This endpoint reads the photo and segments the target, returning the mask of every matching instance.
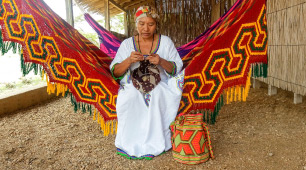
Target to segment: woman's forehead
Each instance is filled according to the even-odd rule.
[[[149,23],[155,22],[154,23],[156,22],[155,19],[154,19],[151,17],[143,17],[141,18],[140,18],[138,22]]]

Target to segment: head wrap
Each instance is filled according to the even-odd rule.
[[[146,17],[150,17],[156,20],[157,21],[159,17],[157,13],[155,8],[148,6],[140,6],[136,11],[135,16],[135,20],[136,24],[138,22],[140,18]]]

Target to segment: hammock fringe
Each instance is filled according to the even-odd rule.
[[[214,110],[198,110],[195,112],[203,113],[203,121],[210,124],[215,124],[217,116],[219,115],[219,112],[221,109],[225,104],[229,104],[232,102],[241,101],[245,102],[247,97],[251,86],[251,78],[253,73],[251,68],[250,70],[245,84],[246,85],[239,85],[231,87],[228,88],[224,90],[222,95],[219,97],[218,101],[215,106]]]
[[[21,51],[21,44],[9,41],[3,41],[3,38],[2,31],[0,28],[0,50],[2,55],[3,55],[7,53],[11,50],[12,50],[15,55],[18,51],[19,55]]]
[[[267,78],[268,68],[268,64],[264,63],[254,63],[253,65],[252,63],[252,68],[253,72],[252,73],[252,77],[256,78],[260,77]]]
[[[47,83],[47,90],[48,94],[52,94],[56,93],[57,96],[62,95],[63,97],[67,97],[70,93],[70,101],[74,108],[74,112],[76,113],[80,110],[84,113],[89,112],[90,116],[92,116],[94,121],[96,120],[99,125],[100,125],[101,131],[103,131],[104,136],[108,136],[111,134],[116,134],[117,132],[117,124],[118,124],[116,120],[105,121],[103,117],[101,115],[97,110],[95,107],[93,110],[93,106],[90,104],[79,102],[76,99],[73,95],[69,90],[68,86],[60,83],[50,82],[47,74],[45,74]],[[44,74],[44,70],[42,70],[41,72],[43,76]]]

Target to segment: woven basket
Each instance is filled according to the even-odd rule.
[[[211,146],[210,138],[208,129],[206,125],[203,121],[203,114],[186,114],[178,117],[175,121],[171,123],[170,127],[173,135],[171,139],[172,141],[172,148],[173,156],[175,160],[181,163],[188,164],[197,164],[202,163],[207,161],[211,158],[214,158]]]

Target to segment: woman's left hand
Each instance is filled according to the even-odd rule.
[[[148,59],[151,64],[160,65],[161,59],[159,55],[157,54],[153,54],[149,55],[146,59],[147,61]]]

